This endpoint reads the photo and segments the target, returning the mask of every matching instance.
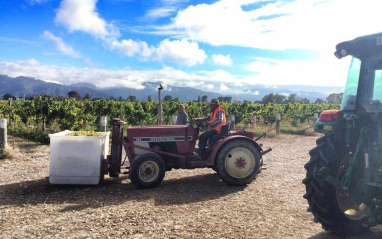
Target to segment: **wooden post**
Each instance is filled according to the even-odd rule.
[[[106,132],[107,130],[107,117],[105,116],[101,116],[100,119],[100,132]]]
[[[276,133],[277,135],[280,134],[280,125],[281,117],[280,113],[277,113],[276,116]]]
[[[177,120],[177,116],[172,116],[172,125],[176,125]]]
[[[231,115],[230,117],[231,125],[230,124],[231,128],[231,129],[235,129],[235,115]]]
[[[318,117],[318,113],[314,113],[314,123],[317,121]]]
[[[163,89],[162,85],[160,83],[160,87],[158,89],[158,125],[162,125],[163,120],[162,111],[162,105],[161,96],[161,92]]]
[[[7,140],[7,119],[3,118],[1,118],[0,121],[0,152],[7,147],[8,147]]]

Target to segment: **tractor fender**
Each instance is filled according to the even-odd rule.
[[[231,135],[217,142],[213,147],[214,148],[208,158],[208,163],[212,165],[216,164],[215,163],[216,157],[222,147],[229,142],[240,139],[245,140],[251,143],[259,150],[260,154],[263,151],[259,144],[256,143],[253,139],[246,137],[242,135]]]

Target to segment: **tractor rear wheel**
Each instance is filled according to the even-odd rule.
[[[260,151],[258,149],[255,145],[247,140],[243,139],[237,139],[231,141],[224,145],[223,145],[218,154],[216,160],[216,171],[223,181],[231,185],[235,185],[239,186],[246,185],[252,182],[257,176],[261,169],[262,163]]]
[[[321,223],[323,229],[340,235],[347,235],[363,233],[369,229],[362,226],[366,219],[364,216],[367,209],[366,205],[359,202],[352,198],[344,191],[336,188],[332,185],[325,181],[317,180],[313,177],[313,172],[315,168],[319,169],[326,166],[330,171],[330,175],[340,180],[346,171],[351,154],[345,151],[343,146],[335,140],[335,135],[327,135],[317,140],[317,146],[310,151],[310,161],[304,165],[307,171],[306,178],[302,181],[306,188],[306,193],[304,197],[308,202],[309,206],[307,210],[314,215],[314,222]]]
[[[147,153],[136,156],[131,163],[130,168],[129,176],[131,181],[135,187],[140,189],[143,188],[154,188],[158,186],[162,181],[165,175],[166,167],[164,162],[160,155],[153,153]]]

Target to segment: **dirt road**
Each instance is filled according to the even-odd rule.
[[[21,152],[17,159],[0,161],[0,237],[11,238],[57,237],[62,238],[114,238],[118,237],[133,238],[316,238],[338,238],[323,231],[319,225],[312,222],[313,216],[306,211],[307,203],[302,197],[306,189],[301,182],[305,173],[303,166],[308,159],[308,152],[315,144],[316,137],[296,136],[283,136],[279,138],[261,140],[265,148],[272,146],[273,150],[265,159],[266,167],[256,181],[246,187],[234,187],[225,185],[211,169],[187,170],[174,170],[166,173],[165,179],[160,187],[150,190],[135,190],[126,177],[117,180],[108,178],[99,186],[54,186],[48,184],[49,146],[37,146],[32,143],[18,143]],[[369,233],[356,238],[382,238],[382,227],[376,227]]]

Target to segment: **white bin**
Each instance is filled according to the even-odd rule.
[[[102,159],[106,159],[109,151],[109,136],[110,132],[104,132],[102,136],[66,136],[66,134],[74,132],[66,130],[65,131],[53,134],[49,134],[50,140],[50,155],[49,182],[52,184],[76,184],[95,185],[100,182],[101,174],[101,163]]]

